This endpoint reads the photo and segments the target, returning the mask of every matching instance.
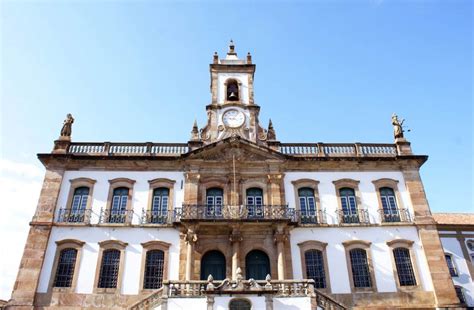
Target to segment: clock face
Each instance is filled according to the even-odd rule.
[[[239,127],[244,123],[245,119],[245,115],[241,112],[237,110],[233,109],[232,109],[225,112],[222,118],[222,120],[225,126],[233,128]]]

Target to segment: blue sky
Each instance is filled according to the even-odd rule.
[[[72,113],[76,120],[73,130],[73,141],[186,142],[195,117],[201,126],[206,118],[205,107],[210,101],[208,66],[215,50],[223,57],[230,37],[234,39],[240,57],[250,51],[257,66],[255,81],[255,100],[262,107],[261,120],[266,123],[271,117],[279,139],[283,142],[393,142],[390,114],[397,112],[412,131],[407,134],[415,153],[430,155],[429,160],[421,170],[432,211],[473,212],[473,122],[472,1],[392,1],[388,0],[259,2],[211,1],[174,2],[166,1],[6,1],[0,3],[1,65],[0,69],[1,157],[3,163],[2,184],[20,184],[11,188],[11,197],[29,196],[31,201],[19,206],[13,197],[11,216],[23,215],[16,226],[7,226],[20,234],[17,240],[20,256],[27,230],[27,223],[34,210],[39,186],[27,193],[22,191],[21,184],[41,184],[41,167],[34,154],[50,151],[57,136],[66,113]],[[0,298],[9,298],[1,291],[9,288],[0,287]]]

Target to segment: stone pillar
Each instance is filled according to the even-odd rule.
[[[282,204],[283,203],[282,198],[282,180],[283,182],[282,174],[269,174],[268,177],[268,190],[269,204],[272,205],[277,206]]]
[[[207,310],[213,310],[215,301],[214,296],[207,295]]]
[[[194,247],[195,243],[197,240],[197,236],[195,232],[194,233],[194,228],[188,228],[188,230],[185,237],[186,245],[186,259],[185,280],[187,281],[192,280],[194,269]]]
[[[266,305],[265,310],[273,310],[273,296],[271,295],[265,295],[265,303]]]
[[[430,210],[418,169],[414,168],[415,169],[403,171],[406,187],[411,200],[415,215],[415,221],[423,247],[432,279],[437,305],[439,307],[450,306],[460,304],[456,295],[454,287],[444,256],[444,252],[435,223]]]
[[[198,200],[198,196],[199,184],[200,174],[195,171],[191,172],[187,172],[185,176],[184,197],[184,204],[189,204],[194,205],[199,204]]]
[[[283,226],[279,226],[276,231],[274,237],[275,242],[277,245],[277,264],[278,276],[278,280],[284,280],[285,278],[285,271],[286,267],[285,256],[285,243],[287,239],[287,235],[285,231],[284,230]]]
[[[237,276],[237,268],[239,267],[240,257],[240,244],[242,240],[242,237],[238,228],[234,228],[234,229],[229,239],[232,245],[232,280],[236,280]]]
[[[52,225],[54,218],[54,214],[61,185],[63,178],[64,170],[60,169],[54,170],[49,168],[46,172],[36,211],[31,223],[29,232],[23,255],[17,277],[14,286],[11,299],[7,305],[7,308],[12,307],[23,307],[23,309],[33,309],[35,296],[38,284]]]

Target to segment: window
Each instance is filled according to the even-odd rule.
[[[68,222],[83,222],[84,220],[84,216],[87,205],[89,194],[89,188],[87,187],[80,187],[75,189],[72,201],[71,208],[68,218]]]
[[[78,251],[73,248],[67,248],[60,251],[54,282],[54,287],[71,287],[72,285],[77,256]]]
[[[305,187],[298,189],[299,204],[300,202],[301,222],[303,223],[317,223],[316,206],[315,202],[314,189]]]
[[[453,277],[457,277],[458,275],[458,273],[455,266],[453,258],[451,254],[445,254],[445,257],[448,268],[451,276]]]
[[[323,253],[318,250],[309,250],[305,252],[306,277],[308,279],[313,279],[315,282],[315,288],[326,288],[326,280],[324,264]]]
[[[410,251],[406,248],[399,247],[393,250],[393,254],[397,271],[400,286],[414,286],[417,284],[410,256]]]
[[[129,193],[129,189],[124,187],[120,187],[113,190],[112,204],[109,215],[109,223],[125,223],[126,219],[126,215],[127,205]]]
[[[224,254],[217,250],[213,250],[206,253],[202,256],[201,263],[201,280],[207,280],[208,276],[212,275],[215,280],[221,280],[225,279],[226,273],[226,263]]]
[[[223,190],[220,188],[211,188],[206,190],[206,217],[209,218],[217,218],[222,217],[223,194]]]
[[[144,284],[143,289],[159,289],[162,285],[163,279],[164,257],[164,252],[160,250],[151,250],[146,252],[146,257],[144,279]]]
[[[313,240],[308,240],[297,244],[300,249],[300,253],[303,277],[307,279],[313,279],[315,282],[315,287],[325,292],[330,293],[330,279],[328,275],[328,270],[326,250],[327,244],[319,241]]]
[[[384,187],[379,189],[383,212],[383,217],[385,222],[400,222],[400,216],[396,201],[395,194],[393,189],[388,187]]]
[[[240,299],[240,298],[238,299],[232,299],[229,304],[229,310],[250,310],[251,308],[251,302],[245,299]]]
[[[250,188],[246,190],[247,207],[248,213],[248,217],[251,218],[263,218],[264,216],[263,197],[263,193],[262,189],[258,188]]]
[[[67,201],[64,207],[58,210],[58,222],[75,223],[80,223],[89,222],[90,218],[91,200],[93,188],[96,181],[92,179],[86,178],[77,178],[75,179],[71,179],[70,182],[71,183]]]
[[[461,304],[466,304],[466,300],[464,295],[463,288],[460,286],[455,286],[455,288],[456,294]]]
[[[270,273],[270,262],[268,257],[266,253],[262,251],[258,250],[254,250],[249,252],[246,256],[245,260],[246,266],[246,279],[265,280],[266,276]]]
[[[368,288],[372,287],[371,277],[368,262],[366,250],[357,248],[349,251],[351,268],[352,270],[352,275],[353,283],[355,288]]]
[[[102,260],[100,270],[98,285],[99,288],[117,288],[119,271],[120,265],[120,258],[121,254],[120,250],[114,249],[108,249],[103,252],[102,256]]]
[[[167,222],[168,214],[169,188],[160,187],[153,190],[153,194],[151,210],[150,223],[158,223],[162,224]]]
[[[339,193],[341,201],[342,215],[342,219],[343,223],[360,223],[359,216],[357,206],[356,198],[354,189],[346,187],[339,189]]]
[[[226,99],[229,101],[238,101],[239,99],[239,89],[238,82],[235,80],[228,80],[226,84],[227,84],[227,92]]]

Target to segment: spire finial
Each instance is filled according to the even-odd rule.
[[[276,135],[271,119],[269,119],[269,123],[267,133],[267,141],[275,141],[276,139]]]
[[[231,38],[229,45],[229,50],[227,54],[230,55],[237,55],[235,51],[235,46],[233,41]]]
[[[197,141],[201,140],[199,138],[199,131],[196,119],[194,121],[193,127],[191,133],[191,141]]]

